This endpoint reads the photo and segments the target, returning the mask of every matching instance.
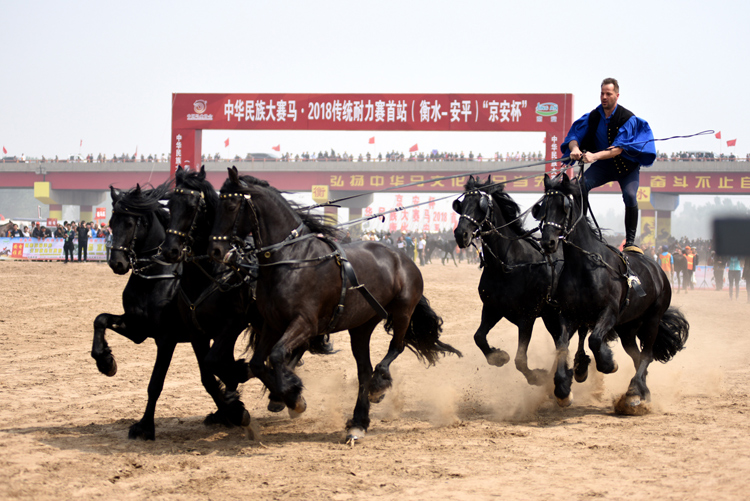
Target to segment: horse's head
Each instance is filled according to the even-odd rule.
[[[481,230],[484,223],[490,219],[493,205],[491,197],[487,192],[481,189],[485,186],[471,175],[465,187],[465,191],[462,196],[464,200],[458,199],[454,200],[453,205],[453,210],[460,215],[458,224],[454,232],[455,241],[460,248],[466,248]],[[489,177],[486,184],[491,184],[491,180]]]
[[[540,243],[544,252],[550,254],[555,252],[560,241],[565,239],[572,230],[575,223],[581,214],[581,209],[577,206],[576,201],[581,195],[581,185],[577,182],[571,181],[567,175],[563,172],[551,179],[547,174],[544,179],[545,194],[541,202],[534,207],[532,213],[542,224],[542,234]]]
[[[251,202],[253,195],[253,186],[242,180],[236,167],[232,166],[228,170],[228,177],[220,191],[218,208],[210,235],[208,254],[212,259],[221,262],[225,261],[231,246],[243,241],[258,225],[258,214]]]
[[[213,187],[206,179],[205,168],[202,166],[199,172],[192,172],[178,167],[176,173],[176,186],[169,198],[170,225],[166,232],[166,237],[162,245],[162,258],[168,262],[175,263],[192,253],[195,240],[198,236],[199,225],[205,232],[213,221],[208,220],[206,199],[214,195]]]
[[[159,216],[166,219],[165,212],[159,201],[167,192],[166,184],[151,190],[142,190],[139,185],[128,191],[123,191],[110,187],[113,205],[112,216],[109,223],[112,233],[112,247],[108,263],[111,269],[117,274],[124,274],[129,271],[133,262],[139,255],[151,250],[156,251],[164,236],[164,229],[155,216],[158,210],[163,213]]]

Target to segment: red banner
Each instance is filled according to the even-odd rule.
[[[220,130],[315,130],[390,131],[531,131],[546,132],[550,139],[547,143],[547,159],[556,159],[560,153],[556,149],[572,123],[573,96],[568,94],[256,94],[173,94],[172,121],[172,173],[178,164],[192,168],[197,166],[201,156],[200,131],[205,129]]]

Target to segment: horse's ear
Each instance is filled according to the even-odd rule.
[[[202,181],[206,179],[205,165],[201,165],[198,178]]]
[[[570,179],[567,174],[563,172],[562,174],[561,172],[562,178],[562,184],[563,188],[568,188],[570,185]]]
[[[182,172],[184,170],[181,165],[178,165],[176,169],[176,173],[178,172]]]
[[[461,209],[462,209],[460,200],[456,199],[455,199],[452,204],[452,207],[455,212],[459,214],[461,214]]]
[[[136,196],[140,196],[142,191],[139,183],[137,183],[134,191],[134,195]]]
[[[111,185],[110,186],[111,197],[114,205],[120,198],[121,196],[120,191],[116,189]]]
[[[545,206],[544,205],[544,200],[543,200],[533,206],[532,209],[531,213],[533,217],[537,220],[540,220],[544,213]]]
[[[546,192],[550,187],[550,182],[551,180],[549,174],[545,174],[544,177],[544,186]]]
[[[234,184],[238,184],[240,183],[239,174],[237,168],[234,166],[228,168],[228,172],[229,178]]]

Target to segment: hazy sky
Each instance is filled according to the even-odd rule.
[[[75,153],[168,153],[172,92],[408,93],[573,93],[577,117],[597,106],[601,79],[615,76],[621,84],[620,103],[649,121],[657,137],[685,135],[708,129],[722,131],[722,151],[727,153],[726,139],[738,139],[734,153],[743,156],[750,151],[750,125],[742,113],[744,99],[739,91],[749,79],[745,56],[750,44],[750,3],[741,1],[637,1],[607,3],[583,0],[508,2],[486,1],[259,1],[181,2],[22,1],[0,0],[3,25],[0,34],[1,93],[4,99],[0,118],[0,143],[12,155],[59,157]],[[204,131],[203,151],[224,156],[267,151],[276,144],[293,153],[331,149],[356,153],[372,151],[366,132],[251,132]],[[405,150],[416,142],[424,152],[434,149],[490,154],[496,151],[542,151],[540,133],[450,133],[394,132],[377,134],[376,151]],[[720,152],[720,141],[711,136],[656,144],[659,151],[704,150]]]

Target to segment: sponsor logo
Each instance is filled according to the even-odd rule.
[[[196,100],[194,103],[194,109],[195,113],[187,115],[187,120],[192,121],[213,121],[213,114],[204,114],[207,109],[207,100]]]
[[[548,103],[537,103],[535,111],[537,115],[544,116],[552,116],[558,113],[558,103],[546,102]]]
[[[207,107],[207,101],[205,100],[196,100],[194,103],[194,109],[195,113],[199,114],[203,114],[206,111]]]

